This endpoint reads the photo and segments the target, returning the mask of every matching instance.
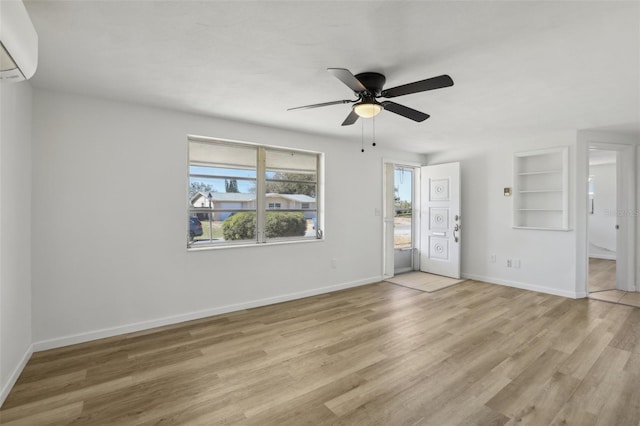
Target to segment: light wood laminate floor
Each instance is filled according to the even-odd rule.
[[[385,282],[294,301],[34,354],[0,412],[0,423],[10,425],[72,424],[76,425],[229,424],[274,425],[452,425],[464,424],[597,425],[640,425],[640,309],[587,299],[570,299],[472,281],[467,282],[430,294]]]
[[[605,291],[595,292],[589,294],[589,297],[593,299],[598,300],[621,304],[632,306],[640,308],[640,292],[628,292],[620,290],[607,290]]]
[[[616,261],[612,260],[593,258],[589,258],[589,273],[588,292],[597,292],[601,291],[612,290],[616,288]]]
[[[594,258],[589,258],[589,298],[597,300],[628,305],[636,307],[640,307],[640,292],[629,292],[616,289],[616,260],[610,260],[600,259]]]

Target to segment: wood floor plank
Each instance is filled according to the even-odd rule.
[[[551,349],[541,354],[532,364],[492,398],[486,405],[491,408],[511,418],[521,415],[524,412],[528,411],[534,398],[538,395],[541,389],[552,379],[553,375],[557,373],[557,366],[567,359],[567,354]]]
[[[399,392],[417,380],[421,379],[421,371],[438,364],[450,356],[443,352],[433,353],[434,350],[428,347],[424,347],[420,350],[416,350],[393,359],[389,359],[362,370],[358,374],[367,380],[361,385],[325,402],[327,407],[338,416],[342,416],[355,410],[359,407],[386,393]]]
[[[29,401],[24,401],[18,405],[5,409],[3,405],[0,415],[3,422],[7,422],[16,421],[26,417],[42,414],[44,415],[51,410],[55,410],[61,407],[84,401],[84,400],[93,396],[111,392],[116,389],[126,388],[132,385],[132,381],[130,377],[124,377],[97,384],[95,384],[72,391],[59,393],[55,395],[43,398],[37,397]]]
[[[544,425],[549,424],[571,396],[579,384],[580,380],[566,374],[555,372],[551,377],[538,391],[524,407],[519,409],[513,416],[514,422],[523,425]]]
[[[624,384],[623,379],[627,374],[623,371],[630,357],[629,352],[613,348],[609,346],[602,353],[597,361],[591,368],[588,375],[581,381],[571,396],[559,411],[550,424],[594,424],[598,423],[598,417],[614,389]]]
[[[41,426],[52,425],[67,424],[79,417],[83,408],[83,402],[75,402],[70,404],[61,406],[44,411],[38,412],[34,414],[23,416],[16,420],[11,421],[6,418],[7,421],[0,415],[0,424],[7,426],[32,426],[36,425]]]
[[[588,291],[593,292],[615,289],[616,287],[616,261],[612,260],[593,258],[589,258],[589,274]]]
[[[640,309],[633,309],[616,334],[610,344],[612,347],[640,353]]]
[[[603,324],[591,332],[569,357],[559,366],[558,371],[580,379],[584,378],[591,368],[600,357],[605,348],[607,347],[613,338],[613,333],[607,331],[606,326]]]
[[[384,282],[134,333],[34,354],[0,410],[0,423],[18,425],[64,424],[87,425],[185,425],[239,424],[262,425],[470,425],[505,424],[640,425],[640,309],[592,300],[574,300],[470,280],[431,294]]]
[[[500,374],[509,379],[514,379],[524,372],[530,365],[536,361],[539,357],[550,349],[552,344],[545,329],[531,340],[520,346],[518,351],[512,354],[491,371]]]
[[[486,414],[492,420],[475,418],[476,424],[502,424],[501,421],[506,422],[510,418],[490,409],[485,415],[486,404],[493,396],[510,383],[509,379],[505,378],[499,379],[489,373],[477,381],[468,385],[452,395],[438,407],[434,408],[427,418],[429,424],[470,424],[469,412],[478,413],[478,417],[484,417]],[[462,411],[460,407],[466,407]]]
[[[11,396],[11,400],[2,407],[6,409],[12,406],[18,406],[26,402],[44,398],[48,395],[55,395],[86,386],[86,369],[82,370],[77,370],[63,375],[59,375],[47,378],[34,382],[21,382],[17,383],[12,390]]]

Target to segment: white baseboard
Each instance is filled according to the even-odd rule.
[[[105,338],[123,334],[145,330],[226,313],[284,302],[350,288],[382,281],[382,276],[376,276],[360,280],[288,294],[261,299],[203,310],[124,325],[96,330],[35,342],[31,350],[36,352]]]
[[[484,276],[466,273],[462,273],[461,276],[466,279],[471,279],[484,282],[512,287],[527,290],[549,294],[575,299],[587,297],[587,293],[579,292],[574,292],[536,285],[514,281],[498,279],[498,278]]]
[[[18,364],[12,373],[9,377],[8,381],[3,385],[0,391],[0,407],[2,406],[5,400],[21,374],[34,351],[34,346],[35,345],[31,344]]]

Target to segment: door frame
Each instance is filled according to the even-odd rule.
[[[638,153],[636,147],[640,141],[635,140],[629,136],[613,134],[608,132],[579,131],[577,142],[576,167],[576,297],[588,297],[589,258],[588,253],[589,236],[588,229],[588,189],[589,167],[589,148],[618,151],[616,208],[630,213],[619,218],[619,222],[627,232],[618,232],[616,240],[622,239],[616,246],[626,248],[618,251],[617,256],[624,256],[622,269],[616,271],[618,280],[624,280],[628,285],[629,291],[639,291],[638,280],[640,264],[636,261],[636,254],[638,242],[638,219],[636,204],[638,191],[637,176]]]
[[[420,169],[423,165],[420,163],[389,158],[382,158],[382,205],[381,214],[382,252],[382,275],[383,279],[391,278],[395,276],[394,271],[394,243],[393,236],[387,231],[388,217],[390,208],[393,204],[393,191],[391,191],[391,199],[389,199],[388,185],[387,164],[394,168],[397,166],[409,168],[414,168],[413,179],[413,199],[412,222],[412,245],[414,246],[412,255],[413,259],[413,269],[416,270],[416,240],[419,236],[420,222],[420,193],[419,189],[420,181]],[[392,178],[394,173],[391,173]]]

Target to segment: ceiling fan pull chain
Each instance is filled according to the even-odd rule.
[[[361,152],[364,153],[364,120],[361,120]]]
[[[373,139],[372,146],[376,147],[375,134],[375,116],[372,117],[372,121],[373,131],[372,129]]]

